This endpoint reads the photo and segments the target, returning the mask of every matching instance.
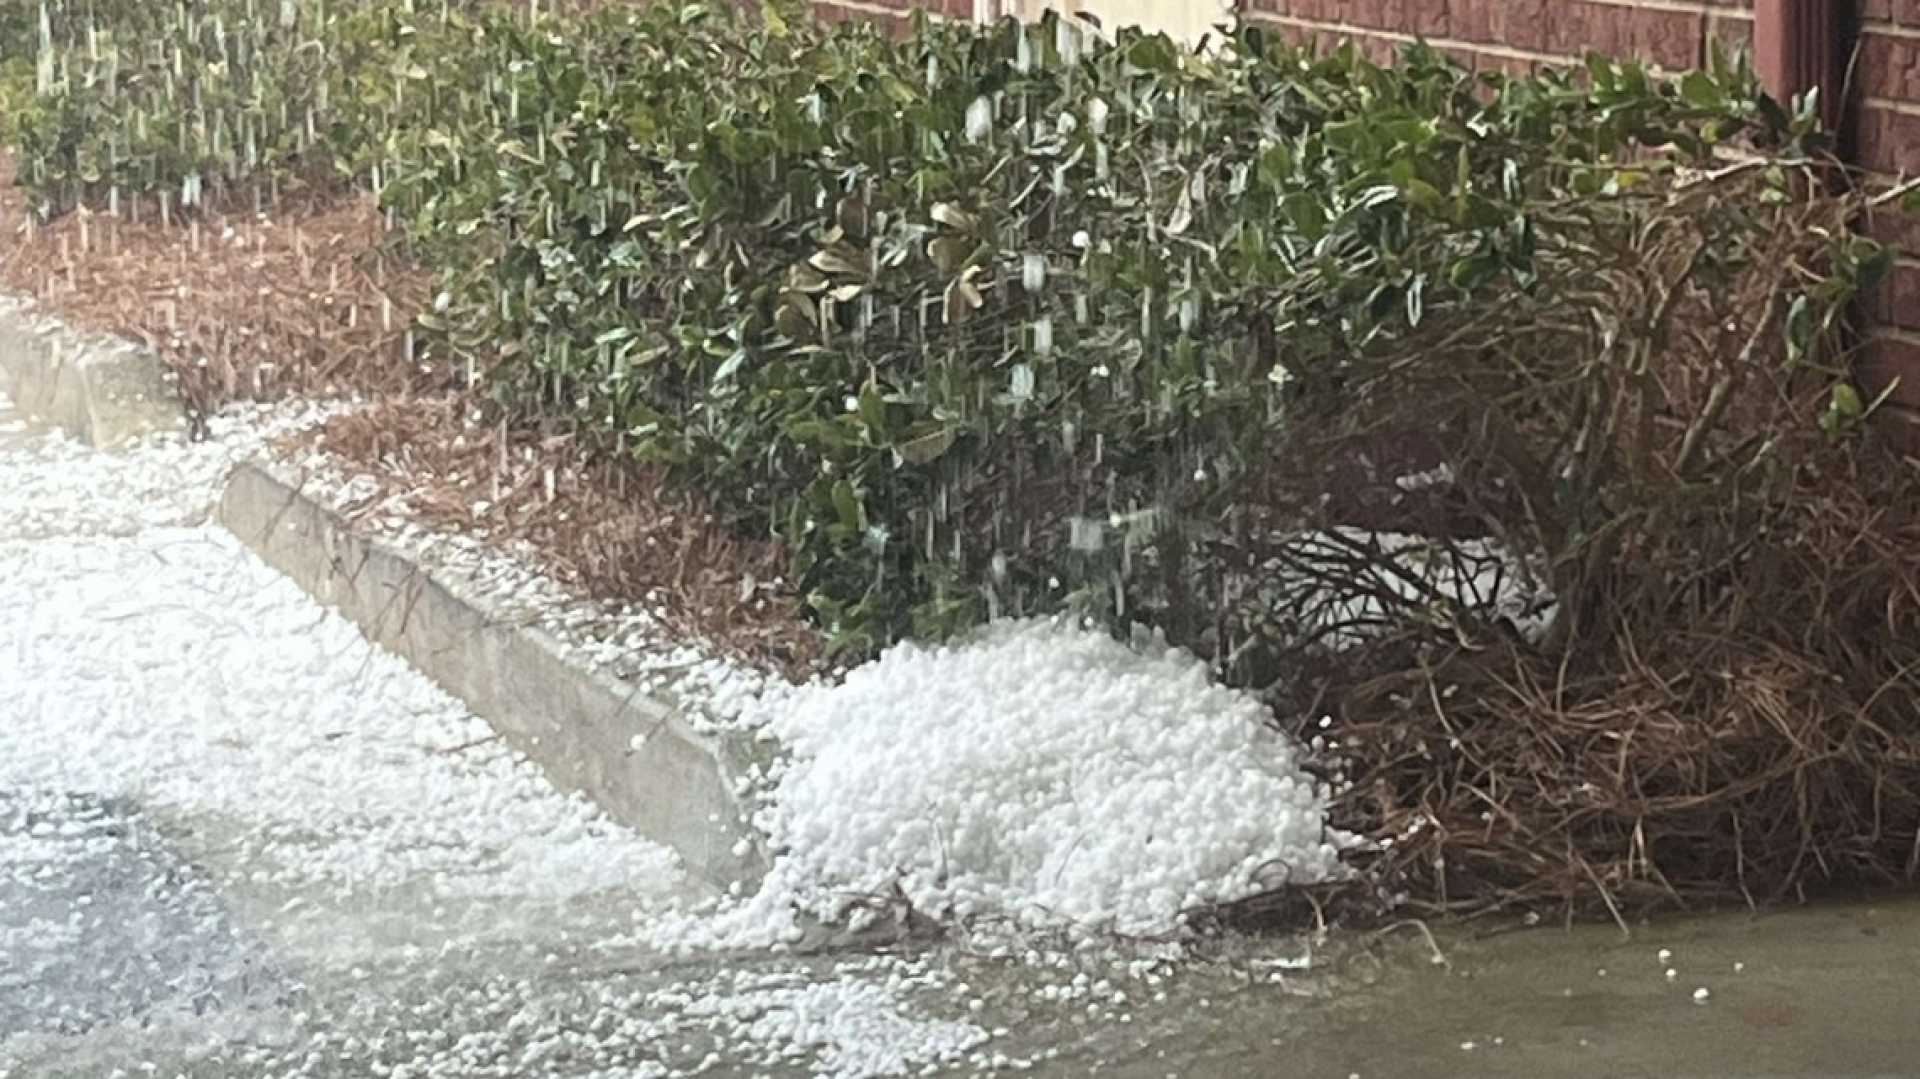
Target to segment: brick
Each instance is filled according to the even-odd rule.
[[[1487,42],[1537,52],[1549,48],[1550,25],[1550,8],[1576,9],[1590,6],[1582,3],[1567,3],[1563,0],[1508,0],[1497,4],[1488,23],[1492,33]]]
[[[1902,251],[1910,257],[1920,258],[1920,215],[1905,214],[1889,209],[1880,209],[1873,212],[1866,224],[1866,231],[1873,239]]]
[[[1867,96],[1920,103],[1920,40],[1870,33],[1861,37],[1858,76],[1860,83]]]
[[[1738,49],[1750,48],[1752,38],[1751,0],[1702,0],[1697,10],[1638,6],[1622,0],[1245,0],[1245,9],[1257,22],[1263,14],[1290,19],[1289,39],[1331,41],[1327,27],[1382,31],[1380,35],[1341,31],[1373,59],[1387,58],[1395,49],[1384,35],[1401,34],[1552,56],[1577,57],[1589,51],[1645,60],[1670,70],[1689,69],[1704,61],[1709,33]],[[1472,64],[1479,69],[1523,70],[1532,63],[1478,50]],[[1322,34],[1292,23],[1321,23]],[[1885,0],[1890,3],[1920,0]]]
[[[1632,55],[1644,57],[1669,70],[1685,70],[1699,66],[1703,58],[1702,48],[1706,31],[1705,14],[1674,11],[1636,10],[1625,14],[1626,51]]]
[[[1887,439],[1889,444],[1898,452],[1910,456],[1920,455],[1920,411],[1896,405],[1887,405],[1875,417],[1875,433]]]
[[[1570,55],[1594,52],[1617,57],[1623,53],[1621,25],[1626,18],[1636,12],[1621,8],[1596,12],[1591,4],[1575,2],[1559,6],[1548,24],[1545,46],[1548,51]]]
[[[1501,0],[1452,0],[1449,7],[1449,36],[1457,40],[1470,43],[1491,43],[1495,41],[1493,19]]]
[[[1639,57],[1671,69],[1690,68],[1698,64],[1707,27],[1704,12],[1643,8],[1584,0],[1450,0],[1444,31],[1437,20],[1423,25],[1416,18],[1434,19],[1430,10],[1417,12],[1405,5],[1400,24],[1405,31],[1447,37],[1470,44],[1495,45],[1526,51],[1576,57],[1590,51],[1609,55]]]
[[[1324,32],[1312,27],[1302,26],[1291,23],[1277,23],[1260,18],[1260,13],[1256,11],[1253,15],[1253,22],[1293,46],[1313,51],[1317,53],[1322,51],[1321,44]]]
[[[1303,13],[1303,17],[1310,17],[1316,20],[1331,23],[1350,23],[1344,0],[1315,0],[1312,4],[1307,6],[1311,14]]]
[[[1908,408],[1920,408],[1920,336],[1880,333],[1871,337],[1863,349],[1855,369],[1856,379],[1864,396],[1870,401],[1876,398],[1897,378],[1899,382],[1888,399],[1892,403]]]
[[[1502,54],[1480,53],[1473,66],[1476,71],[1497,71],[1513,77],[1526,77],[1532,75],[1541,65],[1534,60]]]
[[[1399,19],[1400,28],[1405,32],[1424,37],[1452,37],[1451,4],[1446,0],[1401,0]]]
[[[1379,65],[1387,65],[1396,61],[1402,44],[1391,38],[1369,34],[1355,33],[1348,36],[1368,60]]]
[[[1393,32],[1383,31],[1372,33],[1362,29],[1340,29],[1305,27],[1290,23],[1272,25],[1281,35],[1295,45],[1308,46],[1323,54],[1343,43],[1351,43],[1365,58],[1377,64],[1385,65],[1396,61],[1403,42]]]
[[[824,22],[832,24],[864,20],[879,23],[895,37],[904,37],[912,31],[909,17],[900,13],[888,11],[879,11],[848,7],[828,0],[814,0],[813,9],[816,16]]]
[[[1908,331],[1920,331],[1920,260],[1903,258],[1898,260],[1886,279],[1867,300],[1866,306],[1873,319],[1880,325]]]
[[[1624,7],[1608,8],[1585,3],[1573,3],[1559,6],[1551,20],[1550,51],[1573,54],[1591,51],[1614,57],[1627,58],[1631,53],[1630,44],[1633,36],[1628,29],[1629,21],[1643,12]]]
[[[1709,37],[1721,42],[1728,56],[1752,52],[1754,41],[1754,24],[1752,19],[1722,15],[1714,15],[1709,18],[1707,33]]]
[[[1382,0],[1347,0],[1341,7],[1341,20],[1350,26],[1369,29],[1390,29],[1391,20]]]
[[[1920,26],[1920,0],[1863,0],[1859,7],[1860,19],[1867,23],[1889,23],[1909,27]]]
[[[1313,21],[1321,21],[1326,0],[1276,0],[1273,13],[1297,19]]]
[[[1458,46],[1446,46],[1438,50],[1453,62],[1470,71],[1484,70],[1484,58],[1473,50]]]
[[[1355,28],[1413,35],[1440,36],[1434,26],[1445,28],[1449,0],[1297,0],[1291,6],[1298,17]]]
[[[1297,47],[1312,49],[1317,47],[1318,34],[1312,29],[1289,24],[1266,24],[1268,29],[1279,34],[1283,40]]]
[[[1920,173],[1920,114],[1907,113],[1881,107],[1867,106],[1861,109],[1858,124],[1859,164],[1871,171],[1908,174]]]

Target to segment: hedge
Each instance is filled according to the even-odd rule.
[[[1253,558],[1269,537],[1323,523],[1310,500],[1274,496],[1286,443],[1343,410],[1382,412],[1377,395],[1422,385],[1413,359],[1514,377],[1475,391],[1491,415],[1532,394],[1511,426],[1548,461],[1561,426],[1626,363],[1659,363],[1656,328],[1619,320],[1620,292],[1589,274],[1657,216],[1660,199],[1736,145],[1763,153],[1763,205],[1808,199],[1800,168],[1820,146],[1810,109],[1792,115],[1762,95],[1745,63],[1725,60],[1672,81],[1612,60],[1524,78],[1469,73],[1422,45],[1382,68],[1345,47],[1320,56],[1243,28],[1205,56],[1133,30],[1110,42],[1060,19],[977,27],[917,20],[903,39],[863,25],[822,26],[791,9],[663,3],[540,17],[493,3],[395,0],[308,4],[223,0],[129,8],[94,26],[53,0],[54,32],[38,60],[46,91],[19,124],[24,178],[51,209],[121,191],[264,190],[329,177],[375,188],[443,289],[421,337],[436,360],[469,371],[505,410],[566,418],[703,491],[742,528],[770,531],[791,549],[795,579],[839,647],[862,652],[907,635],[941,635],[992,616],[1072,609],[1116,624],[1145,620],[1226,661],[1268,630],[1234,606],[1274,552]],[[1795,354],[1818,355],[1885,252],[1841,234],[1811,276],[1791,282]],[[1557,564],[1618,491],[1599,468],[1586,484],[1536,490],[1535,530],[1502,541]],[[1703,235],[1703,288],[1738,274],[1770,219],[1720,199]],[[1417,616],[1497,620],[1495,603],[1383,590],[1382,602]],[[1578,363],[1525,367],[1536,324],[1566,328],[1545,347]],[[1835,368],[1833,423],[1843,426],[1864,410]]]

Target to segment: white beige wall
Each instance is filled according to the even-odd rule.
[[[1138,26],[1150,31],[1163,32],[1176,39],[1193,43],[1222,23],[1231,20],[1234,0],[1000,0],[998,14],[1014,14],[1026,19],[1036,18],[1045,10],[1052,9],[1068,15],[1083,13],[1094,16],[1108,34],[1122,26]]]

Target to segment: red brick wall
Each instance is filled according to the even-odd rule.
[[[1244,13],[1252,20],[1276,26],[1298,41],[1352,40],[1377,58],[1387,58],[1402,43],[1419,36],[1478,68],[1523,70],[1537,64],[1566,62],[1589,51],[1641,57],[1665,69],[1682,70],[1698,66],[1705,60],[1710,39],[1717,37],[1742,47],[1752,40],[1751,0],[1244,0]]]
[[[1861,24],[1854,104],[1858,163],[1889,178],[1920,175],[1920,0],[1861,0]],[[1902,418],[1920,430],[1920,219],[1888,211],[1871,222],[1872,233],[1902,250],[1889,280],[1869,305],[1877,324],[1870,337],[1865,372],[1871,389],[1878,389],[1895,377],[1901,378],[1892,400],[1904,407]]]

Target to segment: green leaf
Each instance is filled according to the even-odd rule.
[[[831,488],[831,498],[841,527],[851,533],[857,533],[865,530],[865,514],[864,507],[852,484],[845,480],[840,480]]]
[[[1446,204],[1445,197],[1434,185],[1418,177],[1410,177],[1404,181],[1399,190],[1408,203],[1420,209],[1431,211],[1439,209]]]
[[[1467,221],[1469,210],[1469,198],[1473,189],[1472,161],[1468,146],[1464,143],[1458,149],[1456,157],[1456,171],[1454,183],[1454,215],[1457,222],[1463,223]]]
[[[858,397],[858,412],[867,429],[870,443],[874,445],[884,445],[887,441],[887,420],[885,404],[876,383],[869,381],[862,389]]]
[[[1179,63],[1179,50],[1165,34],[1155,34],[1141,35],[1126,52],[1127,59],[1135,67],[1146,71],[1169,74],[1177,70]]]
[[[1865,414],[1865,409],[1858,393],[1849,383],[1838,383],[1832,389],[1828,406],[1819,419],[1819,427],[1829,435],[1838,435],[1855,429]]]
[[[743,348],[731,353],[714,372],[710,381],[712,385],[719,386],[729,383],[745,361],[747,354]]]
[[[1454,287],[1464,292],[1472,292],[1498,273],[1501,267],[1501,259],[1490,253],[1481,253],[1458,260],[1451,264],[1448,270],[1448,282]]]
[[[1787,350],[1787,359],[1790,364],[1799,362],[1806,357],[1812,345],[1814,326],[1812,308],[1807,294],[1800,294],[1792,301],[1784,323],[1784,331]]]
[[[790,34],[790,28],[780,13],[776,5],[769,3],[761,3],[761,15],[762,23],[770,36],[777,40],[785,40]]]
[[[900,443],[896,448],[899,456],[907,462],[918,465],[930,463],[945,454],[952,447],[956,436],[953,428],[943,426]]]
[[[1681,79],[1680,88],[1682,98],[1691,104],[1703,108],[1718,107],[1724,103],[1725,95],[1713,77],[1704,71],[1694,70]]]
[[[1293,170],[1293,155],[1284,143],[1275,143],[1262,151],[1258,160],[1257,175],[1267,186],[1277,189],[1284,187],[1290,178]]]
[[[1281,204],[1281,212],[1293,227],[1310,241],[1317,241],[1326,232],[1327,216],[1324,207],[1316,197],[1305,193],[1295,193],[1285,197]]]
[[[1597,53],[1588,53],[1585,60],[1588,73],[1596,90],[1613,90],[1618,84],[1618,77],[1614,65],[1605,57]]]
[[[1851,253],[1857,261],[1855,288],[1862,293],[1871,293],[1883,283],[1892,271],[1895,263],[1895,252],[1890,248],[1870,241],[1858,240],[1853,246]]]

